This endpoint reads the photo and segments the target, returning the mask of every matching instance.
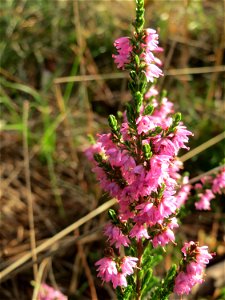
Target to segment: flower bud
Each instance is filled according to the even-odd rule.
[[[150,159],[152,155],[151,148],[149,144],[144,144],[143,147],[144,156],[146,160],[149,160]]]

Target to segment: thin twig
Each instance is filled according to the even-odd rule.
[[[87,261],[85,254],[83,244],[82,246],[79,242],[78,244],[78,252],[80,255],[81,259],[85,272],[88,282],[90,289],[91,295],[91,299],[94,300],[98,300],[98,299],[95,287],[93,278],[88,264]]]
[[[183,162],[188,160],[198,154],[210,147],[221,141],[225,138],[225,131],[223,132],[202,144],[191,151],[190,151],[181,157],[180,158],[181,161]]]
[[[37,258],[36,247],[35,231],[34,222],[33,201],[33,198],[31,190],[30,169],[29,162],[29,158],[28,137],[28,126],[29,106],[29,102],[25,100],[23,108],[23,149],[24,159],[25,177],[27,192],[28,211],[29,227],[30,238],[31,248],[31,253],[33,262],[33,266],[34,278],[36,280],[38,272]]]

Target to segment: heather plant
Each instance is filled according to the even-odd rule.
[[[99,134],[96,141],[85,153],[94,166],[93,171],[96,175],[102,188],[118,200],[118,210],[109,209],[110,222],[106,226],[104,230],[108,245],[105,250],[105,256],[96,263],[98,275],[104,282],[111,282],[119,299],[168,299],[169,295],[174,292],[179,295],[189,294],[194,285],[203,281],[205,266],[213,256],[208,251],[207,246],[199,246],[198,242],[185,242],[181,250],[181,261],[177,264],[173,264],[163,279],[156,275],[156,267],[163,258],[166,251],[165,246],[169,243],[173,243],[174,247],[178,247],[175,241],[175,230],[179,226],[177,216],[183,203],[181,192],[189,193],[190,187],[187,183],[183,186],[184,191],[179,190],[180,184],[185,184],[185,178],[178,173],[182,165],[177,157],[180,148],[188,149],[186,143],[192,134],[181,121],[181,114],[174,112],[173,103],[169,101],[165,91],[160,93],[157,89],[156,80],[164,74],[160,68],[162,63],[155,55],[163,50],[159,45],[157,32],[153,29],[144,29],[144,0],[136,0],[136,18],[134,24],[134,33],[132,37],[122,37],[117,39],[114,44],[116,52],[113,57],[118,68],[129,71],[130,77],[128,86],[133,100],[127,104],[121,123],[114,115],[110,115],[108,119],[111,133]]]

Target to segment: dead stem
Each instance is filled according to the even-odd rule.
[[[29,106],[29,102],[25,100],[23,108],[23,147],[24,159],[25,177],[27,192],[28,211],[29,229],[30,235],[31,251],[33,264],[33,268],[34,278],[36,282],[38,272],[37,257],[36,249],[35,230],[34,224],[33,203],[33,198],[31,190],[30,172],[29,159],[28,137],[28,126]]]
[[[86,256],[83,245],[79,243],[78,244],[78,252],[80,255],[83,267],[84,267],[85,272],[88,282],[91,294],[91,299],[94,300],[98,300],[98,299],[95,287],[94,282],[89,266],[87,262]]]

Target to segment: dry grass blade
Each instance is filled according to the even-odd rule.
[[[30,170],[29,163],[29,159],[28,138],[28,126],[29,106],[29,102],[25,101],[23,109],[23,148],[24,158],[25,176],[27,192],[28,212],[29,225],[30,237],[31,248],[31,252],[33,263],[33,267],[34,277],[36,281],[38,271],[37,259],[36,246],[35,232],[34,221],[33,202],[33,198],[31,190]]]
[[[76,76],[60,77],[55,79],[53,83],[57,84],[72,82],[91,81],[97,80],[118,79],[124,78],[128,77],[129,74],[126,72],[122,73],[114,73],[94,75],[80,75]],[[172,69],[165,71],[165,76],[174,76],[180,75],[199,74],[210,73],[221,72],[225,72],[225,65],[221,65],[221,66],[208,67],[190,68]]]
[[[81,226],[98,215],[105,211],[116,203],[116,199],[113,198],[100,206],[96,209],[77,221],[75,222],[58,233],[51,238],[44,242],[35,249],[37,254],[47,249],[53,245],[61,239]],[[32,258],[32,254],[31,253],[27,253],[22,257],[3,270],[0,274],[0,280],[1,280],[8,275],[14,270],[22,265],[30,259]]]
[[[190,68],[172,69],[165,72],[165,75],[172,76],[183,75],[196,74],[213,73],[221,72],[225,72],[225,65],[220,65],[222,66],[206,67],[202,67]]]
[[[123,78],[128,77],[128,73],[111,73],[107,74],[103,74],[87,75],[80,75],[76,76],[60,77],[55,79],[54,82],[56,84],[66,83],[71,82],[91,81],[100,80],[115,79],[119,79]]]
[[[34,300],[38,299],[38,295],[40,288],[43,275],[45,269],[48,265],[50,260],[49,258],[45,258],[41,263],[38,271],[37,277],[35,283],[35,285],[33,293],[32,300]]]
[[[208,148],[223,140],[225,137],[225,131],[215,137],[209,140],[197,147],[191,151],[190,151],[181,157],[180,158],[181,161],[184,162],[188,160],[198,154],[202,152]]]

